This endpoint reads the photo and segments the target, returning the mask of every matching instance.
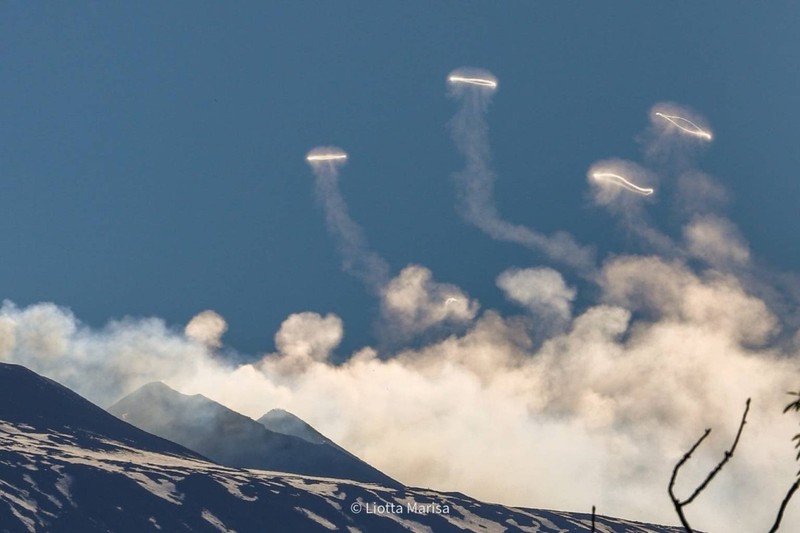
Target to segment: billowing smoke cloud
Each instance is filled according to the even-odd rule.
[[[608,262],[603,272],[604,297],[606,301],[633,311],[645,312],[654,320],[701,322],[706,326],[722,331],[738,343],[763,344],[776,329],[776,319],[764,302],[746,293],[735,278],[716,271],[709,271],[707,281],[703,283],[687,268],[676,262],[669,262],[653,257],[622,257]]]
[[[493,93],[497,87],[497,80],[489,72],[477,69],[462,68],[452,72],[447,78],[451,95],[460,101],[461,106],[450,124],[453,138],[457,148],[466,159],[466,167],[454,175],[457,188],[459,210],[464,219],[495,239],[517,243],[544,254],[553,261],[578,269],[583,274],[591,273],[595,267],[591,249],[579,246],[569,234],[562,232],[547,236],[525,226],[513,224],[502,219],[497,212],[493,190],[496,177],[490,165],[490,154],[486,113]]]
[[[222,316],[212,310],[206,310],[194,316],[186,326],[184,331],[186,336],[212,348],[217,348],[221,346],[221,339],[223,335],[228,329],[228,325]]]
[[[338,366],[328,358],[343,336],[339,317],[305,313],[290,315],[275,336],[276,351],[252,365],[222,365],[208,347],[155,319],[123,320],[96,331],[84,326],[67,310],[47,303],[20,309],[7,302],[0,310],[0,357],[26,365],[55,378],[104,405],[145,382],[160,379],[187,394],[202,393],[254,418],[277,406],[295,412],[342,445],[404,482],[446,490],[460,490],[488,500],[548,508],[583,509],[594,504],[607,513],[648,520],[675,522],[664,489],[673,465],[706,427],[714,427],[711,439],[696,453],[678,488],[684,491],[716,461],[734,433],[746,397],[753,396],[753,408],[738,452],[709,490],[690,510],[694,525],[706,531],[756,530],[767,523],[796,470],[790,438],[797,421],[780,413],[788,391],[797,387],[797,353],[781,351],[770,343],[779,325],[766,302],[750,294],[735,277],[712,270],[696,273],[683,262],[644,256],[621,256],[605,263],[599,278],[599,303],[568,319],[567,327],[536,348],[526,320],[487,310],[462,333],[382,359],[374,349],[364,348]],[[511,298],[568,313],[572,292],[551,270],[509,270],[498,279]],[[547,280],[558,289],[547,295],[532,289]],[[404,271],[409,279],[428,276],[419,267]],[[790,515],[789,531],[800,523]],[[87,381],[86,374],[105,377]],[[744,515],[730,509],[748,509]]]
[[[107,405],[129,392],[148,382],[168,379],[173,376],[194,374],[202,368],[223,372],[224,365],[214,358],[212,352],[213,347],[170,328],[159,318],[125,319],[111,322],[101,330],[93,330],[83,325],[69,310],[50,303],[41,303],[20,309],[7,300],[0,309],[0,359],[21,364],[53,378],[85,395],[100,405]]]
[[[314,170],[316,195],[324,210],[328,229],[334,236],[343,259],[343,268],[363,281],[372,292],[377,293],[389,280],[389,267],[384,259],[369,249],[361,227],[356,224],[349,215],[347,207],[338,185],[338,168],[347,161],[347,154],[340,149],[333,147],[319,147],[310,151],[305,159]]]
[[[399,328],[404,332],[413,333],[421,332],[442,323],[463,324],[474,319],[479,307],[478,302],[470,299],[463,291],[454,285],[436,282],[430,270],[420,265],[409,265],[385,286],[381,295],[381,307],[387,324]]]

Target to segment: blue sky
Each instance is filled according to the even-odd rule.
[[[719,178],[735,197],[730,212],[757,257],[782,270],[800,270],[796,233],[800,124],[796,117],[800,104],[800,11],[788,1],[753,4],[722,2],[685,3],[404,2],[283,2],[237,4],[173,2],[31,4],[11,1],[0,4],[0,210],[5,219],[0,238],[0,294],[21,306],[48,300],[71,308],[80,319],[95,327],[122,316],[159,316],[178,328],[199,310],[215,308],[231,325],[224,340],[246,355],[272,350],[273,334],[287,314],[300,311],[336,312],[346,323],[340,354],[376,341],[373,323],[378,303],[357,281],[344,272],[313,194],[313,177],[302,157],[313,145],[336,144],[351,154],[339,180],[352,217],[363,227],[372,248],[386,258],[395,273],[410,262],[424,264],[439,280],[456,283],[487,307],[511,309],[493,279],[507,267],[548,264],[544,257],[510,244],[492,241],[458,217],[451,175],[463,165],[446,127],[458,104],[446,96],[445,77],[454,68],[466,65],[491,69],[501,83],[488,112],[498,208],[505,218],[549,233],[562,228],[604,253],[638,251],[637,244],[616,229],[612,218],[589,201],[585,170],[595,161],[613,156],[641,160],[641,150],[634,138],[647,126],[647,111],[656,101],[678,101],[705,115],[715,131],[715,142],[698,158],[698,166]],[[670,228],[670,207],[656,203],[651,210],[665,228]]]
[[[0,251],[0,297],[14,303],[0,305],[0,359],[25,364],[105,406],[150,381],[162,380],[185,394],[203,394],[253,418],[273,408],[286,408],[377,468],[410,485],[460,491],[488,501],[555,509],[590,510],[664,523],[676,519],[663,491],[676,461],[708,426],[716,430],[695,457],[697,466],[717,462],[749,396],[753,407],[737,458],[715,482],[715,496],[691,511],[704,531],[761,530],[794,478],[797,420],[781,413],[800,370],[800,249],[796,235],[800,158],[800,10],[791,2],[317,2],[289,1],[227,4],[191,2],[0,3]],[[537,248],[491,238],[548,235],[561,230],[596,251],[597,263],[589,274],[552,261]],[[587,177],[590,167],[612,157],[633,162],[607,167],[657,191],[648,198]],[[665,102],[713,132],[713,142],[687,136],[650,113]],[[449,72],[465,66],[487,69],[500,81],[494,93],[472,86],[446,86]],[[345,166],[308,165],[305,154],[319,145],[338,145],[350,155]],[[341,267],[346,260],[388,267],[389,273],[370,272],[371,287]],[[473,186],[471,220],[457,200],[464,186]],[[713,180],[732,197],[729,205],[716,205]],[[494,199],[478,194],[495,172]],[[798,510],[786,522],[800,531]]]

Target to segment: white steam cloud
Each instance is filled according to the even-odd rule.
[[[20,309],[7,300],[0,309],[0,359],[21,364],[53,378],[78,391],[100,405],[108,405],[127,393],[146,383],[170,378],[174,376],[194,374],[202,369],[222,369],[221,363],[216,362],[210,346],[169,327],[160,319],[125,319],[111,322],[101,330],[93,330],[83,325],[69,310],[50,303],[41,303]]]
[[[451,95],[460,101],[460,108],[450,123],[453,139],[458,150],[466,158],[466,167],[454,175],[457,188],[459,211],[464,218],[494,239],[516,243],[546,255],[550,259],[577,269],[584,274],[591,273],[595,269],[592,251],[576,243],[569,234],[562,232],[547,236],[525,226],[514,224],[502,219],[497,212],[493,190],[496,177],[490,165],[490,154],[486,116],[491,97],[497,86],[497,81],[491,73],[477,69],[462,68],[454,71],[447,77]],[[462,80],[486,80],[491,83],[467,83]]]

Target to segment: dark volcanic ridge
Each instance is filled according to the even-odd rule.
[[[400,488],[401,484],[331,442],[300,419],[283,411],[288,416],[281,416],[284,428],[305,435],[305,438],[288,433],[274,431],[255,421],[201,395],[184,395],[159,382],[145,385],[111,406],[107,411],[146,431],[182,445],[225,466],[259,469],[376,483]]]

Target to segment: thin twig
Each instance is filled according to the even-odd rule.
[[[704,433],[699,439],[674,467],[668,488],[669,495],[680,521],[687,533],[694,533],[688,522],[683,512],[683,505],[674,493],[674,486],[679,469],[690,459],[693,453],[708,436],[711,432],[711,428],[707,428]]]
[[[694,533],[685,516],[683,508],[694,501],[694,500],[708,485],[711,481],[721,470],[726,463],[732,458],[741,436],[750,407],[750,397],[746,402],[746,406],[734,441],[730,449],[724,453],[723,459],[708,475],[704,481],[697,487],[690,497],[682,501],[677,498],[674,492],[674,487],[679,469],[690,459],[692,455],[711,432],[710,428],[706,429],[704,433],[685,455],[681,459],[674,467],[668,488],[668,492],[671,500],[682,525],[687,533]]]
[[[595,525],[595,513],[596,509],[594,505],[592,507],[591,527],[591,533],[595,533],[596,532]]]
[[[736,437],[730,450],[725,452],[722,460],[709,474],[702,484],[697,488],[693,494],[682,503],[682,505],[688,505],[700,494],[733,455],[742,433],[750,406],[750,399],[748,398],[746,402],[746,406]]]

